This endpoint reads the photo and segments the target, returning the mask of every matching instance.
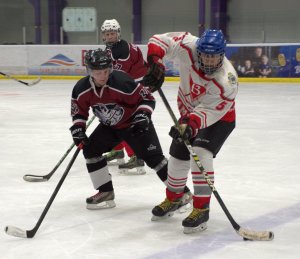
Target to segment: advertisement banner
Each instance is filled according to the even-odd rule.
[[[84,64],[84,57],[86,50],[100,48],[105,49],[104,45],[25,45],[20,46],[0,46],[0,65],[1,71],[10,74],[48,75],[77,76],[82,76],[86,75],[86,70]],[[239,77],[268,78],[300,78],[300,44],[269,44],[253,45],[229,44],[226,49],[226,55],[235,68],[238,73]],[[171,77],[175,77],[179,76],[178,65],[176,61],[164,59],[166,70],[166,76]],[[147,52],[147,45],[136,45],[141,48],[145,60]]]
[[[28,67],[28,74],[33,75],[62,75],[66,76],[71,75],[82,76],[86,75],[86,69],[84,65],[84,54],[87,49],[95,49],[100,47],[104,48],[104,46],[94,45],[96,46],[80,46],[82,45],[74,46],[69,46],[65,45],[52,48],[54,47],[49,48],[49,46],[43,49],[44,46],[40,46],[39,55],[37,55],[37,49],[28,49],[28,60],[30,60]]]

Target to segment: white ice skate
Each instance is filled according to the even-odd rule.
[[[125,158],[124,160],[125,155],[123,150],[113,150],[103,156],[106,158],[108,165],[120,165],[125,163]]]
[[[119,165],[119,173],[123,175],[144,175],[146,172],[144,166],[144,162],[142,159],[138,159],[134,154],[133,156],[131,156],[129,161],[127,163]]]
[[[86,199],[87,206],[86,207],[87,209],[92,210],[104,209],[111,208],[115,207],[116,205],[114,201],[114,191],[109,191],[111,192],[99,192],[96,194]]]

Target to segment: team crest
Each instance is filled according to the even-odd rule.
[[[205,94],[206,92],[206,88],[203,86],[199,84],[195,83],[191,76],[190,76],[189,80],[190,86],[190,90],[192,99],[195,100],[199,98]]]
[[[101,120],[99,121],[105,125],[110,126],[116,125],[122,118],[124,114],[124,110],[123,107],[122,107],[117,104],[103,104],[99,103],[93,106],[93,111],[96,116]]]
[[[235,85],[237,84],[237,79],[230,71],[228,74],[228,79],[230,84]]]
[[[141,89],[139,93],[144,99],[149,95],[149,89],[146,87],[145,87]]]
[[[79,110],[77,103],[73,102],[71,102],[71,116],[73,116],[77,114],[78,114]]]

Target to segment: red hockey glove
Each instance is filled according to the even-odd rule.
[[[149,68],[147,73],[143,78],[143,83],[144,85],[149,87],[152,93],[153,92],[154,92],[161,88],[162,84],[163,84],[165,76],[165,68],[163,64],[161,59],[157,56],[151,55],[147,57],[147,59]]]

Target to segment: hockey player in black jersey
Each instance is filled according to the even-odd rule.
[[[113,69],[125,72],[137,82],[141,81],[143,77],[147,72],[148,68],[143,56],[141,49],[137,46],[121,38],[121,27],[119,23],[116,19],[109,19],[104,21],[101,27],[101,31],[102,39],[106,46],[106,51],[110,53],[111,55],[113,65]],[[124,174],[145,174],[146,172],[144,168],[144,161],[136,156],[136,155],[130,146],[124,141],[116,146],[112,151],[105,155],[106,159],[110,165],[117,164],[119,165],[119,173]],[[124,149],[126,150],[127,156],[131,159],[125,164],[125,157]]]
[[[138,156],[142,158],[149,167],[155,170],[161,181],[165,183],[167,179],[167,160],[164,156],[153,124],[151,119],[151,115],[155,107],[155,100],[149,89],[141,84],[136,82],[124,72],[112,70],[112,63],[111,56],[105,51],[99,49],[88,51],[85,58],[86,67],[89,75],[79,80],[72,90],[71,111],[73,125],[70,129],[73,139],[76,145],[84,143],[83,154],[86,160],[87,169],[95,189],[99,191],[93,196],[86,199],[87,209],[97,209],[115,207],[113,182],[103,153],[107,152],[123,140],[127,142]],[[88,138],[85,133],[90,107],[101,123],[95,129]],[[191,198],[189,190],[186,189],[187,196],[182,200],[183,204]]]

